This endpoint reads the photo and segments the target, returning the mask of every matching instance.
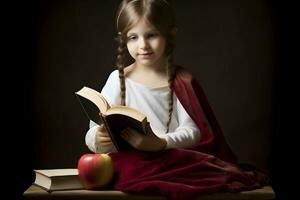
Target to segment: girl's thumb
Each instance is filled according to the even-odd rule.
[[[105,129],[105,125],[103,124],[101,124],[99,128],[101,130],[99,131],[104,131]]]

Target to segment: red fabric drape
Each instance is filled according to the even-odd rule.
[[[236,163],[236,157],[226,142],[222,132],[205,97],[205,95],[200,85],[191,75],[181,67],[177,67],[176,76],[174,83],[174,90],[176,95],[201,132],[201,141],[192,147],[187,149],[171,149],[159,152],[147,152],[135,151],[119,152],[109,153],[114,163],[115,172],[115,180],[114,185],[115,189],[130,193],[138,193],[156,195],[164,195],[167,199],[178,200],[192,199],[201,195],[219,192],[236,192],[258,188],[264,185],[268,184],[268,177],[263,173],[257,170],[247,171],[240,168]]]
[[[174,83],[174,90],[177,97],[187,112],[200,129],[201,133],[201,142],[197,144],[190,148],[191,149],[212,154],[225,161],[231,162],[235,163],[237,160],[235,155],[230,148],[226,142],[224,136],[220,127],[208,102],[201,86],[197,80],[193,78],[193,77],[189,72],[178,66],[176,72],[176,77]]]

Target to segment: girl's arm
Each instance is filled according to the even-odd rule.
[[[129,128],[123,131],[121,135],[123,139],[124,139],[134,147],[134,148],[145,151],[159,151],[164,149],[177,148],[187,148],[192,146],[200,141],[200,132],[197,126],[186,112],[179,101],[178,99],[176,104],[178,105],[174,106],[178,108],[173,111],[177,113],[178,119],[178,125],[176,129],[172,132],[167,133],[154,130],[148,127],[148,134],[146,135],[141,134],[134,130]]]
[[[198,127],[191,118],[185,110],[178,99],[176,101],[176,105],[177,109],[174,109],[174,112],[177,112],[178,120],[178,127],[173,131],[166,134],[167,133],[159,133],[158,131],[158,136],[161,138],[165,139],[167,143],[166,148],[166,149],[175,148],[187,148],[192,146],[200,141],[201,137],[201,133]]]

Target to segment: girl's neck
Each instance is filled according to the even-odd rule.
[[[145,65],[135,62],[133,63],[133,67],[135,71],[143,72],[144,73],[150,73],[165,74],[167,69],[167,58],[164,58],[159,61],[151,65]]]
[[[125,76],[130,79],[141,84],[145,85],[145,86],[153,88],[164,87],[168,85],[167,66],[167,59],[165,59],[165,62],[161,62],[159,66],[158,63],[154,65],[139,65],[141,64],[136,62],[125,68]]]

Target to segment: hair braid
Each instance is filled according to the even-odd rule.
[[[125,106],[126,105],[125,98],[126,93],[125,78],[124,72],[125,62],[124,63],[125,57],[125,52],[126,44],[123,38],[122,39],[122,35],[120,35],[118,36],[119,46],[117,50],[117,56],[116,65],[119,72],[120,87],[121,95],[121,105]]]
[[[169,131],[169,128],[171,121],[173,109],[173,87],[174,75],[175,71],[173,65],[173,58],[172,53],[168,58],[167,70],[168,74],[168,84],[169,88],[168,103],[168,119],[166,127],[166,133],[170,132]]]
[[[177,29],[175,16],[174,14],[171,0],[153,0],[149,1],[143,0],[123,0],[119,6],[118,11],[116,17],[116,27],[119,34],[118,40],[119,44],[117,60],[116,64],[119,71],[119,75],[121,92],[121,104],[125,105],[126,96],[125,87],[125,76],[124,71],[127,52],[127,50],[125,53],[127,36],[128,31],[138,23],[140,19],[145,19],[152,25],[165,37],[167,44],[165,51],[166,55],[168,59],[166,69],[168,77],[169,92],[168,99],[168,118],[166,130],[168,133],[171,120],[173,109],[173,83],[175,75],[175,70],[172,63],[173,62],[174,38]]]

